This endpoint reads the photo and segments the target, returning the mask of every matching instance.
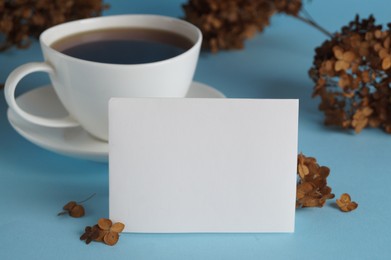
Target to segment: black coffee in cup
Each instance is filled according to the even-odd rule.
[[[171,32],[161,30],[142,28],[111,28],[108,29],[89,31],[68,36],[57,41],[50,45],[52,48],[67,55],[77,58],[94,62],[116,64],[138,64],[155,62],[171,58],[181,54],[193,46],[193,42],[189,39],[181,35]]]

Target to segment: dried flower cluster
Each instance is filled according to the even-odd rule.
[[[102,242],[106,244],[111,246],[115,245],[118,241],[119,239],[119,235],[123,230],[125,226],[123,223],[119,222],[113,224],[111,220],[105,218],[101,218],[96,225],[92,226],[88,226],[85,228],[85,232],[81,235],[80,240],[85,240],[86,244],[88,244],[92,241]]]
[[[324,166],[319,166],[315,158],[311,157],[307,157],[302,154],[298,154],[298,178],[296,200],[296,207],[323,207],[326,201],[335,197],[335,195],[331,193],[332,189],[327,185],[327,178],[330,172],[329,168]]]
[[[304,156],[302,153],[298,155],[298,161],[297,168],[298,176],[296,200],[296,208],[313,207],[323,207],[328,199],[334,198],[336,196],[332,193],[332,189],[327,184],[327,178],[330,172],[329,168],[318,164],[315,158]],[[359,205],[355,202],[352,202],[349,194],[345,193],[335,201],[341,210],[341,211],[348,212],[356,209]]]
[[[349,212],[355,210],[358,206],[359,205],[355,202],[352,202],[351,199],[350,195],[346,193],[343,193],[340,198],[336,200],[336,202],[338,206],[341,210],[341,211],[345,212]]]
[[[90,17],[99,16],[103,10],[109,7],[100,0],[87,0],[83,1],[69,0],[58,0],[54,1],[50,0],[0,0],[0,35],[4,34],[4,40],[0,41],[0,51],[4,50],[12,46],[20,48],[25,48],[29,46],[31,41],[31,37],[38,37],[41,32],[47,28],[57,24],[72,20]]]
[[[204,39],[203,47],[215,52],[219,50],[236,49],[242,49],[245,40],[252,37],[257,31],[262,32],[265,27],[269,25],[270,17],[277,12],[292,15],[297,15],[301,8],[301,0],[227,0],[223,1],[217,0],[190,0],[187,4],[183,5],[186,20],[196,25],[202,31]]]
[[[388,28],[383,30],[381,25],[376,25],[373,16],[360,20],[358,16],[351,22],[329,40],[325,41],[316,51],[313,66],[310,70],[310,76],[316,84],[312,95],[321,97],[319,109],[325,113],[325,125],[334,125],[354,129],[357,134],[366,126],[383,128],[387,133],[391,133],[391,24],[388,24]]]

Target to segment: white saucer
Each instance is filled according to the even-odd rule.
[[[9,122],[18,133],[31,142],[43,148],[63,155],[96,161],[107,162],[108,158],[108,143],[96,139],[91,136],[81,127],[65,128],[53,128],[45,127],[33,124],[25,120],[19,116],[12,110],[8,109],[7,114]],[[48,117],[56,117],[65,116],[67,112],[58,99],[51,85],[33,89],[25,93],[17,98],[17,103],[24,109],[33,114]],[[198,82],[193,82],[186,98],[225,98],[223,94],[214,88]]]

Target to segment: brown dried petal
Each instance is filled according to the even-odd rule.
[[[116,232],[111,231],[106,233],[103,239],[104,243],[111,246],[115,245],[118,242],[119,236],[120,235]]]
[[[319,173],[322,178],[327,178],[329,176],[330,170],[329,168],[325,166],[321,166],[319,169]]]
[[[381,48],[379,52],[379,57],[382,59],[387,58],[385,57],[389,56],[388,50],[384,49],[386,48]]]
[[[391,68],[391,56],[387,56],[387,57],[383,59],[382,64],[382,68],[383,70],[387,70]]]
[[[346,51],[348,52],[344,52],[343,55],[342,59],[347,62],[349,62],[349,63],[353,61],[356,57],[355,53],[351,51]]]
[[[343,49],[339,46],[334,46],[333,49],[334,56],[338,59],[342,59],[343,57],[343,53],[344,53]]]
[[[75,206],[70,210],[69,215],[73,217],[77,218],[81,217],[85,215],[85,211],[83,206],[81,205],[77,205]]]
[[[384,40],[383,45],[383,47],[387,49],[391,48],[390,47],[391,42],[391,38],[389,37],[388,37]]]
[[[112,225],[112,221],[110,219],[102,218],[98,220],[98,224],[99,228],[103,229],[101,230],[106,230],[106,231],[110,230],[110,228]]]
[[[65,210],[69,210],[68,211],[72,210],[72,208],[73,208],[78,204],[74,201],[71,201],[69,202],[63,206],[64,211]]]
[[[347,71],[345,70],[349,69],[350,65],[350,63],[344,60],[338,60],[335,64],[335,71],[337,71],[337,72],[342,70]]]
[[[305,176],[309,174],[309,169],[306,165],[302,164],[299,164],[298,167],[298,171],[301,178],[305,178]]]
[[[123,230],[125,226],[123,223],[119,222],[118,222],[116,223],[115,223],[111,226],[110,231],[115,231],[113,232],[121,233]]]

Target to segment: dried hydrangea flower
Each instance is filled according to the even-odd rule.
[[[341,210],[341,211],[345,212],[349,212],[355,210],[358,206],[359,205],[355,202],[352,202],[351,199],[350,195],[346,193],[343,193],[340,198],[336,200],[336,202],[338,206]]]
[[[123,230],[125,226],[123,223],[119,222],[113,224],[111,220],[106,218],[102,218],[98,220],[98,224],[97,224],[91,227],[89,226],[88,225],[85,229],[85,233],[79,238],[82,240],[86,240],[86,244],[88,244],[93,240],[98,242],[102,242],[106,244],[111,246],[115,245],[118,241],[119,239],[119,235]]]
[[[298,164],[297,168],[298,176],[296,199],[296,207],[323,207],[326,201],[326,200],[334,198],[334,194],[331,194],[332,190],[327,184],[327,178],[329,175],[330,171],[328,167],[318,165],[316,159],[312,157],[306,157],[302,153],[298,155]]]
[[[190,0],[183,7],[185,14],[185,19],[200,28],[203,34],[203,46],[213,52],[221,50],[236,49],[242,49],[244,45],[244,41],[251,37],[257,32],[262,32],[270,23],[270,19],[275,13],[289,15],[314,27],[328,36],[332,35],[317,23],[303,8],[302,0],[227,0],[223,1],[219,0]]]
[[[271,0],[256,0],[252,1],[242,0],[227,0],[223,1],[217,0],[188,0],[190,1],[182,6],[185,13],[185,19],[200,28],[203,34],[203,47],[215,52],[219,50],[236,49],[242,49],[244,45],[244,41],[252,36],[258,31],[263,31],[264,27],[269,25],[269,20],[275,11]]]
[[[103,236],[103,242],[106,244],[111,246],[116,244],[118,242],[119,236],[119,232],[120,234],[123,230],[125,226],[123,223],[119,222],[113,224],[111,220],[109,219],[102,218],[98,220],[98,225],[101,230],[102,230]]]
[[[357,134],[368,126],[383,128],[387,133],[391,133],[391,50],[390,46],[391,38],[391,23],[386,30],[381,25],[377,25],[373,16],[361,20],[357,15],[356,18],[316,49],[313,65],[309,72],[310,76],[315,83],[313,97],[319,96],[321,100],[319,108],[325,115],[325,124],[354,129]]]
[[[294,16],[298,16],[302,6],[301,0],[227,0],[223,1],[219,0],[189,0],[183,7],[185,14],[185,19],[199,27],[203,34],[203,47],[215,52],[221,50],[238,49],[242,49],[244,45],[244,41],[254,36],[256,32],[262,32],[270,23],[271,16],[276,13],[283,13]],[[308,22],[305,18],[301,17],[300,19]]]
[[[86,1],[68,0],[59,0],[55,1],[47,0],[0,0],[0,35],[3,34],[4,36],[0,42],[0,52],[13,46],[20,48],[27,48],[31,42],[31,37],[38,37],[43,30],[57,24],[72,20],[97,16],[99,16],[103,10],[108,8],[108,5],[103,4],[101,0],[90,0]]]

